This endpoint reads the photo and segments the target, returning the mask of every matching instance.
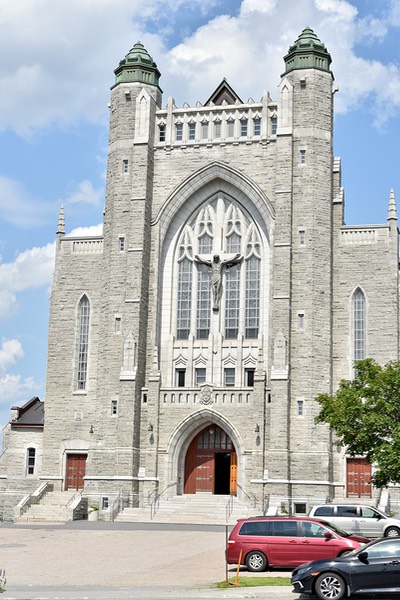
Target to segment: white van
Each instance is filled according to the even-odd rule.
[[[375,537],[396,537],[400,536],[400,520],[387,515],[373,507],[365,505],[343,504],[326,504],[312,507],[309,513],[309,517],[320,518],[331,522],[341,528],[350,533],[356,533],[370,538]]]

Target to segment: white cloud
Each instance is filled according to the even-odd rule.
[[[113,72],[119,61],[138,39],[145,41],[157,36],[145,33],[145,20],[159,14],[166,14],[179,8],[172,0],[110,0],[69,0],[65,3],[52,0],[18,0],[18,2],[2,2],[0,8],[0,34],[3,50],[0,57],[0,130],[10,127],[23,135],[31,135],[34,130],[46,128],[55,123],[61,126],[85,120],[95,122],[107,115],[108,88],[114,83]]]
[[[11,319],[15,315],[17,306],[17,299],[16,294],[8,290],[0,290],[0,319],[5,318]]]
[[[62,203],[66,205],[73,204],[81,203],[96,206],[103,200],[104,196],[104,192],[103,188],[98,189],[96,190],[93,186],[92,182],[85,180],[78,184],[77,189],[68,196]]]
[[[4,372],[0,377],[0,423],[7,423],[10,419],[10,415],[9,411],[10,405],[22,405],[26,403],[27,399],[38,393],[40,387],[35,384],[33,377],[28,377],[24,378],[17,374],[5,373],[6,367],[16,363],[18,359],[23,357],[24,353],[21,343],[15,339],[10,340],[3,340],[0,352],[0,370]]]
[[[10,405],[22,405],[26,403],[28,399],[38,393],[38,387],[31,376],[24,379],[19,375],[10,374],[6,374],[0,378],[0,423],[7,423],[10,419],[10,415],[9,411]]]
[[[17,358],[23,358],[24,352],[21,343],[16,339],[12,339],[8,340],[4,339],[2,341],[2,345],[0,349],[0,370],[4,371],[6,367],[11,364],[15,364]]]
[[[83,227],[78,227],[72,230],[67,236],[72,237],[98,236],[102,235],[103,231],[103,224],[99,224],[91,226]]]
[[[185,91],[185,97],[181,98],[175,93],[177,104],[187,101],[193,105],[196,100],[204,101],[225,76],[244,101],[249,97],[258,100],[265,88],[275,97],[280,74],[284,71],[283,57],[305,26],[311,26],[329,51],[333,59],[332,68],[340,91],[335,100],[336,112],[346,112],[357,107],[368,96],[371,106],[387,117],[396,113],[400,107],[400,70],[394,63],[373,60],[360,56],[357,49],[359,41],[381,43],[393,26],[385,13],[379,18],[359,18],[356,6],[344,0],[300,0],[294,4],[292,0],[243,0],[239,16],[220,16],[207,23],[175,47],[163,58],[166,66],[162,68],[164,89],[179,83],[179,88]],[[386,111],[379,110],[384,103]]]
[[[54,270],[55,252],[55,243],[53,242],[41,247],[34,247],[19,253],[13,262],[5,263],[0,263],[0,318],[9,318],[13,316],[17,310],[18,294],[25,291],[39,288],[51,285]],[[97,236],[102,234],[103,228],[102,224],[91,226],[79,227],[72,230],[68,236]]]
[[[12,263],[6,263],[0,264],[0,288],[8,290],[12,292],[20,292],[29,289],[39,288],[51,282],[54,267],[55,243],[50,243],[42,247],[35,247],[21,252]]]
[[[42,224],[48,220],[49,216],[49,206],[37,200],[27,191],[21,183],[7,177],[0,175],[0,205],[1,219],[6,222],[21,228],[29,229]]]
[[[13,262],[0,264],[0,318],[10,318],[16,311],[18,298],[17,294],[24,291],[38,288],[51,284],[54,267],[55,243],[50,243],[45,246],[32,248],[19,253]]]
[[[70,193],[63,199],[57,200],[56,202],[46,203],[34,198],[25,188],[23,184],[8,177],[0,175],[0,208],[1,220],[22,229],[31,229],[46,224],[50,221],[54,222],[59,210],[60,204],[69,205],[75,205],[79,204],[94,207],[99,206],[104,200],[104,187],[96,189],[90,180],[84,180],[78,183]]]
[[[336,80],[341,90],[337,100],[338,111],[347,111],[368,95],[378,107],[383,90],[389,115],[399,108],[400,99],[397,93],[397,83],[400,79],[399,69],[388,62],[380,62],[380,77],[365,78],[365,71],[374,68],[372,62],[357,54],[356,45],[360,40],[383,42],[390,31],[400,24],[400,10],[396,1],[361,19],[354,3],[342,0],[243,0],[238,13],[232,16],[222,14],[195,30],[187,30],[188,24],[184,21],[185,7],[192,15],[194,8],[202,15],[216,8],[229,10],[230,3],[198,0],[133,0],[71,0],[65,3],[48,0],[21,0],[0,5],[0,31],[3,51],[0,57],[0,129],[11,128],[26,136],[37,130],[45,130],[53,125],[64,126],[102,120],[106,126],[109,88],[114,82],[113,69],[139,38],[159,65],[162,75],[161,84],[167,97],[173,93],[178,103],[204,101],[225,76],[244,99],[260,95],[268,88],[274,98],[283,68],[283,56],[305,26],[311,26],[331,53]],[[358,61],[365,63],[359,74],[348,67]],[[97,190],[86,190],[86,197],[95,201]],[[177,44],[168,51],[165,44],[172,39]]]

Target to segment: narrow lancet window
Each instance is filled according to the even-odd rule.
[[[354,360],[361,360],[365,358],[365,328],[366,324],[365,311],[365,295],[359,287],[354,293],[353,298],[353,355]]]
[[[90,304],[86,295],[84,295],[79,303],[78,316],[78,348],[77,367],[76,390],[85,390],[87,385],[88,361],[89,337]]]

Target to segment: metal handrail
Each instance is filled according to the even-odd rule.
[[[226,521],[228,524],[228,521],[233,511],[235,495],[231,494],[228,502],[226,506]]]
[[[252,492],[250,491],[246,491],[238,482],[237,486],[253,503],[253,508],[256,508],[258,504],[258,499],[256,495]]]
[[[151,495],[155,492],[156,492],[154,500],[151,502],[150,507],[150,518],[153,519],[159,507],[159,505],[160,497],[171,487],[177,484],[176,480],[166,486],[162,491],[162,492],[158,493],[156,488],[148,497],[150,499]]]
[[[121,509],[120,502],[122,498],[122,494],[121,490],[111,504],[110,509],[110,519],[112,522],[116,519],[115,518],[120,511]]]
[[[79,491],[77,491],[67,502],[65,506],[68,508],[76,501],[77,497],[81,497],[79,498],[82,499],[82,493]]]
[[[133,501],[133,496],[138,494],[134,492],[125,491],[120,491],[114,499],[111,504],[109,508],[109,520],[114,521],[119,512],[124,508],[132,505]],[[124,506],[124,500],[126,500],[126,506]]]
[[[270,504],[270,494],[268,494],[264,496],[263,500],[262,513],[265,516],[267,514]]]

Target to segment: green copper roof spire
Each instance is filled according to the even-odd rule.
[[[139,82],[158,86],[160,74],[156,64],[141,42],[137,42],[131,49],[125,57],[125,58],[120,61],[119,65],[115,70],[116,80],[115,85],[120,83]]]
[[[313,68],[321,70],[328,71],[332,60],[330,55],[325,46],[319,39],[311,28],[307,27],[302,32],[293,45],[289,48],[288,53],[284,58],[286,68],[285,73],[297,69]]]

